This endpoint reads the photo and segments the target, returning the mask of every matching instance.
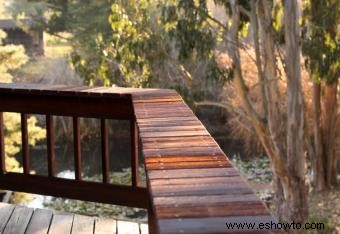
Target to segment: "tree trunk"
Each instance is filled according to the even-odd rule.
[[[330,188],[337,185],[336,168],[337,164],[335,148],[336,148],[336,129],[335,124],[336,126],[337,102],[337,90],[338,82],[325,86],[325,91],[323,105],[322,127],[323,137],[323,151],[325,155],[325,163],[324,167],[327,187]]]
[[[286,0],[284,3],[284,21],[285,43],[285,54],[287,85],[287,134],[286,138],[287,150],[287,165],[290,177],[289,186],[289,191],[285,191],[285,199],[287,202],[283,216],[283,220],[288,221],[293,221],[303,223],[307,217],[307,212],[308,208],[307,203],[307,187],[305,181],[305,168],[306,160],[304,154],[304,108],[301,84],[301,67],[300,63],[301,47],[299,21],[299,6],[297,0]]]
[[[321,191],[325,189],[326,184],[324,172],[325,172],[324,160],[323,141],[321,129],[321,84],[314,81],[313,84],[313,120],[314,142],[314,154],[311,158],[312,169],[313,171],[313,176],[312,181],[313,185],[317,191]]]

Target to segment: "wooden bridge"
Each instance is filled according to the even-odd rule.
[[[79,87],[0,84],[0,188],[9,190],[25,192],[134,207],[148,209],[149,233],[223,233],[232,232],[271,233],[276,230],[229,230],[225,223],[264,223],[277,221],[270,214],[265,206],[231,164],[229,160],[211,136],[178,94],[171,90],[120,88]],[[110,164],[114,163],[109,160],[109,142],[107,124],[107,119],[121,119],[130,121],[131,143],[131,159],[132,177],[131,186],[116,185],[109,182]],[[82,177],[82,165],[79,118],[100,118],[101,126],[101,139],[102,155],[98,155],[102,161],[102,183],[85,181]],[[54,136],[55,128],[53,118],[56,116],[69,116],[73,118],[75,179],[56,178],[56,158]],[[30,159],[28,141],[27,118],[28,114],[46,115],[48,176],[30,174]],[[3,112],[15,112],[21,114],[22,147],[23,157],[23,173],[7,172],[5,165]],[[143,188],[138,178],[138,147],[141,149],[146,172],[147,186]]]

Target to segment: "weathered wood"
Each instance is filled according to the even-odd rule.
[[[4,125],[3,114],[4,113],[0,112],[0,175],[4,173],[5,173],[6,169],[5,162],[5,152],[4,135]]]
[[[66,214],[58,213],[59,214],[54,214],[51,222],[49,230],[49,234],[70,234],[72,229],[72,226],[74,215],[70,214]]]
[[[54,177],[56,174],[56,162],[54,144],[55,140],[54,131],[54,117],[50,115],[47,115],[46,118],[46,132],[47,136],[46,137],[47,143],[47,147],[48,175],[50,177]]]
[[[120,234],[129,234],[140,233],[139,228],[139,227],[138,223],[135,223],[126,221],[122,221],[118,220],[117,223],[117,233]]]
[[[3,232],[12,214],[15,207],[16,206],[4,203],[0,203],[0,233],[4,233]]]
[[[94,234],[114,234],[118,233],[115,231],[117,230],[116,221],[111,219],[96,219],[95,221],[95,225]]]
[[[107,122],[105,119],[101,119],[101,141],[102,159],[102,175],[103,183],[109,183],[110,178],[110,172],[109,174],[110,167],[109,150],[108,135],[108,131]]]
[[[29,152],[28,133],[27,119],[27,115],[22,113],[21,116],[21,131],[22,147],[23,165],[23,170],[25,174],[29,174],[30,170],[30,165]]]
[[[16,206],[9,220],[8,221],[3,233],[10,234],[24,234],[28,224],[30,220],[33,213],[33,209],[25,207],[20,206]]]
[[[82,166],[81,149],[80,130],[80,119],[77,117],[73,117],[73,135],[74,143],[73,141],[74,147],[74,161],[75,175],[75,179],[77,180],[81,180],[82,178]]]
[[[72,232],[70,233],[77,234],[93,234],[94,232],[94,225],[95,220],[93,217],[89,217],[80,215],[74,215],[73,223],[72,228]]]
[[[26,231],[25,234],[47,234],[49,229],[50,224],[52,220],[52,215],[53,215],[52,211],[43,209],[35,209],[31,219],[29,223]]]

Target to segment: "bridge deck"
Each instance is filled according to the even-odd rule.
[[[68,233],[81,234],[138,234],[148,234],[148,229],[147,224],[110,219],[98,218],[64,213],[43,209],[35,209],[22,206],[6,204],[7,203],[0,203],[0,233],[9,234],[44,234],[48,233],[53,234],[64,234]]]

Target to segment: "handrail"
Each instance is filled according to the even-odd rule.
[[[0,173],[0,188],[5,189],[78,199],[90,201],[94,201],[143,208],[148,208],[148,193],[146,189],[138,186],[138,141],[135,135],[135,120],[132,107],[130,94],[102,92],[100,88],[35,85],[25,85],[1,84],[0,89]],[[131,134],[131,148],[132,174],[133,180],[131,186],[109,184],[110,162],[109,157],[107,119],[121,119],[130,121],[131,127],[133,134]],[[79,117],[92,118],[99,118],[101,123],[102,171],[103,179],[102,183],[89,182],[82,179],[81,158],[80,130],[79,121]],[[73,120],[74,154],[74,162],[75,180],[56,178],[56,161],[54,137],[54,119],[56,115],[65,116],[71,116]],[[27,118],[28,114],[41,114],[46,116],[48,171],[48,176],[40,176],[30,174],[30,159],[28,143],[28,133]],[[4,135],[3,116],[2,112],[15,112],[21,114],[21,126],[23,161],[23,173],[6,172],[5,166],[4,145],[3,139]],[[96,191],[95,195],[92,191]]]
[[[3,119],[0,113],[0,188],[93,201],[139,207],[148,209],[150,233],[223,233],[236,230],[226,230],[226,222],[251,222],[256,223],[276,221],[250,187],[233,167],[229,160],[205,128],[178,94],[171,90],[119,88],[94,88],[84,87],[13,85],[0,84],[0,112],[11,111],[22,113],[22,121],[26,120],[26,114],[33,113],[45,114],[47,118],[47,137],[49,161],[49,176],[29,175],[29,155],[25,153],[24,174],[8,173],[4,170]],[[108,184],[107,130],[105,118],[125,119],[130,121],[132,180],[132,187]],[[103,183],[82,181],[80,164],[81,160],[79,138],[79,117],[93,117],[101,119],[101,126]],[[55,178],[55,162],[53,124],[53,115],[73,116],[75,164],[75,180]],[[146,172],[147,188],[140,188],[138,182],[138,148],[141,147]],[[24,134],[26,127],[23,123],[22,128]],[[98,195],[93,197],[93,191]],[[25,135],[22,142],[26,142]],[[142,143],[138,146],[138,140]]]

